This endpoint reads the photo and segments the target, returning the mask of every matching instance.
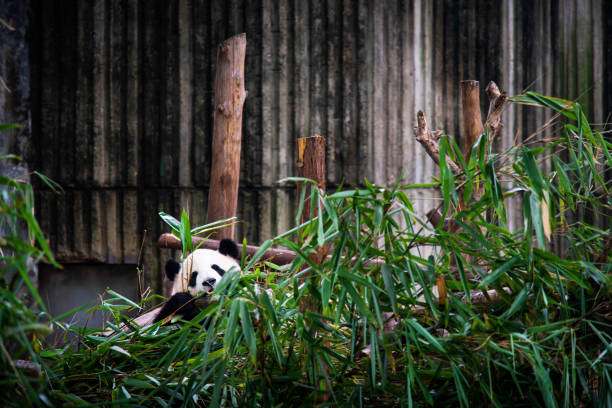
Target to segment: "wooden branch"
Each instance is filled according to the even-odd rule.
[[[428,220],[431,224],[432,226],[437,227],[442,220],[442,216],[438,209],[434,208],[427,212],[426,216]]]
[[[243,106],[247,95],[244,86],[244,65],[246,49],[246,34],[242,33],[226,40],[218,46],[215,86],[213,143],[212,150],[212,163],[207,215],[207,223],[234,217],[237,209],[240,166],[241,136]],[[219,239],[226,238],[234,239],[234,225],[217,230],[213,234],[213,238]]]
[[[479,96],[479,82],[472,80],[463,80],[460,84],[461,103],[463,108],[463,117],[464,139],[462,145],[462,149],[466,162],[468,161],[470,156],[472,147],[480,135],[484,133],[481,116]]]
[[[501,117],[504,105],[507,99],[507,92],[501,92],[495,82],[491,81],[486,88],[486,92],[489,99],[489,109],[485,126],[489,126],[490,130],[490,144],[493,140],[502,127]]]
[[[292,251],[284,249],[279,249],[271,248],[266,251],[262,257],[263,260],[271,262],[277,265],[282,265],[291,263],[297,255]],[[178,250],[182,249],[181,242],[177,237],[169,233],[165,233],[160,236],[158,240],[158,247],[161,248],[177,249]],[[202,237],[192,237],[193,245],[195,247],[206,248],[216,250],[219,246],[219,240],[211,239],[204,240]],[[247,245],[246,250],[247,256],[252,256],[260,249],[257,246]],[[237,243],[240,252],[242,252],[243,248],[242,244]]]
[[[279,265],[285,265],[291,263],[298,256],[295,252],[286,249],[270,248],[263,253],[262,260]],[[170,249],[181,250],[182,246],[180,239],[169,233],[163,233],[158,240],[158,247]],[[209,239],[205,240],[200,237],[192,237],[193,246],[196,247],[216,250],[219,246],[219,240]],[[367,267],[378,266],[385,263],[385,259],[371,258],[367,260],[362,260],[362,264]],[[246,245],[246,252],[247,256],[252,256],[258,251],[260,247],[251,245]],[[236,243],[241,253],[244,247],[241,243]],[[360,258],[357,256],[351,258],[352,261],[356,261]],[[327,255],[325,259],[327,260],[331,259],[331,255]]]
[[[425,114],[419,110],[417,114],[417,127],[414,128],[414,132],[416,139],[425,149],[429,156],[433,159],[435,163],[439,164],[439,146],[438,142],[444,132],[440,131],[430,131],[427,126]],[[446,157],[446,161],[454,175],[459,174],[461,170],[458,165],[447,156]]]
[[[27,360],[13,360],[12,365],[16,368],[23,370],[24,373],[32,377],[37,377],[41,376],[42,372],[41,366],[37,363]]]
[[[470,296],[472,305],[479,306],[487,306],[493,304],[501,299],[499,292],[495,289],[490,289],[485,292],[481,291],[474,290],[470,290]],[[511,290],[507,287],[502,287],[503,291],[510,295],[512,294]],[[468,303],[466,295],[461,298],[461,302],[466,304]]]

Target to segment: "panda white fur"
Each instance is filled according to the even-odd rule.
[[[233,267],[239,268],[239,251],[235,242],[230,239],[222,239],[218,250],[204,249],[198,249],[194,251],[180,264],[171,258],[166,262],[165,271],[167,278],[173,282],[171,296],[153,321],[158,322],[173,314],[179,315],[186,320],[190,320],[198,314],[199,310],[194,301],[196,297],[203,293],[202,299],[206,303],[210,302],[210,295],[225,273]]]

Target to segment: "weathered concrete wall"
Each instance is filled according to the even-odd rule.
[[[457,88],[460,79],[478,79],[483,89],[491,79],[513,95],[526,88],[568,98],[580,98],[594,122],[602,122],[611,106],[604,103],[605,60],[610,41],[609,13],[600,0],[580,1],[465,0],[461,1],[273,0],[251,1],[71,1],[32,1],[31,43],[32,143],[36,150],[29,158],[30,165],[59,182],[67,191],[59,197],[40,186],[37,193],[39,217],[59,259],[125,263],[136,263],[143,237],[147,276],[157,290],[161,252],[154,246],[157,235],[166,230],[157,217],[158,210],[178,214],[181,208],[187,208],[195,225],[204,221],[210,165],[216,44],[237,32],[247,33],[246,86],[248,93],[244,114],[238,236],[256,244],[294,225],[294,187],[276,182],[294,174],[294,139],[318,133],[327,138],[328,186],[360,184],[364,178],[380,184],[392,184],[402,173],[406,183],[427,182],[437,169],[413,139],[414,113],[423,108],[433,125],[461,139]],[[506,126],[498,148],[508,149],[517,131],[522,139],[544,122],[544,113],[512,108],[505,113]],[[413,194],[421,214],[433,206],[435,191],[418,191]]]
[[[23,156],[29,147],[30,133],[29,98],[30,94],[29,81],[29,50],[26,39],[26,33],[28,26],[28,2],[6,2],[0,1],[0,31],[0,125],[11,124],[22,124],[21,128],[0,131],[0,156],[13,155]],[[26,161],[2,159],[0,163],[0,174],[15,180],[26,181],[30,180],[28,167]],[[1,215],[0,230],[0,237],[6,237],[14,234],[13,228],[18,227],[22,239],[26,240],[28,232],[24,223],[14,225],[10,222],[11,216],[5,213]],[[31,280],[36,284],[38,280],[38,267],[33,261],[28,264],[28,273]],[[23,289],[19,292],[22,300],[29,304],[35,304],[33,297],[28,295],[30,291]],[[0,185],[0,200],[10,200],[10,188]],[[11,257],[12,253],[3,247],[0,268],[5,269],[6,259]],[[2,279],[10,282],[11,276],[4,276],[4,270]]]
[[[113,297],[105,293],[109,287],[129,299],[138,302],[140,298],[139,289],[134,277],[136,265],[132,264],[112,265],[83,263],[66,265],[63,270],[59,270],[50,265],[41,265],[39,276],[39,293],[49,313],[53,316],[59,316],[78,307],[88,305],[92,307],[101,303],[101,296],[107,299]],[[66,317],[60,321],[72,324],[91,327],[102,327],[107,320],[112,318],[109,314],[98,311],[87,313],[89,307]],[[48,340],[62,344],[62,338],[66,333],[58,329]],[[134,315],[133,311],[128,315]]]
[[[29,125],[30,120],[29,101],[30,96],[29,79],[29,49],[26,39],[26,32],[28,28],[28,2],[6,2],[0,1],[0,18],[4,19],[4,23],[0,23],[0,124],[20,124],[25,126],[21,128],[0,133],[0,155],[11,154],[23,155],[28,148],[30,130]],[[10,173],[21,178],[27,177],[26,165],[24,162],[18,163],[1,160],[0,165],[0,171],[4,174]]]

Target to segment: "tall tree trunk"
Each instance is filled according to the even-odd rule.
[[[247,96],[244,86],[244,67],[246,47],[246,34],[243,33],[230,38],[221,43],[218,48],[215,84],[214,121],[211,175],[207,216],[207,223],[236,216],[240,169],[240,160],[242,125],[242,115],[244,102]],[[215,231],[212,237],[216,239],[234,238],[234,225]]]

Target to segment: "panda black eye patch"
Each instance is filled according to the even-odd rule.
[[[223,276],[226,271],[217,265],[216,264],[212,264],[214,265],[211,265],[211,268],[215,270],[220,276]]]
[[[190,278],[189,285],[190,287],[194,287],[196,286],[196,282],[198,273],[197,271],[193,271]]]

